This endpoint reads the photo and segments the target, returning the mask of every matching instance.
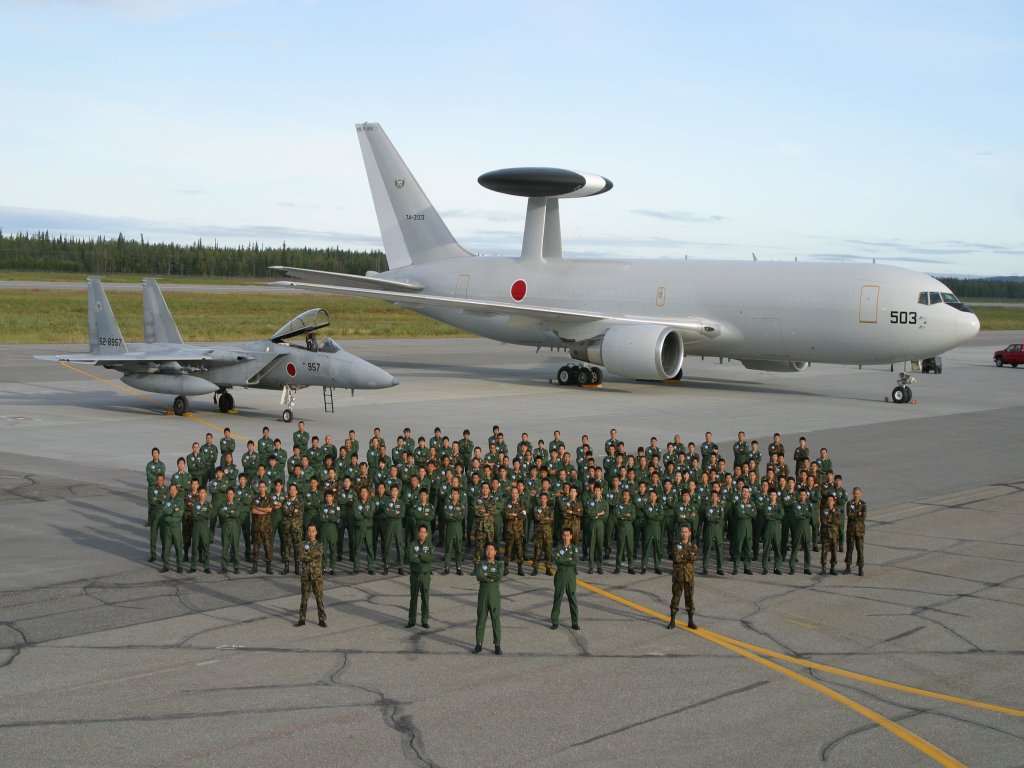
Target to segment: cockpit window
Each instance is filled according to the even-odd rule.
[[[943,302],[963,312],[970,312],[969,307],[962,302],[952,293],[942,293],[941,296]]]
[[[928,296],[929,296],[928,292],[921,292],[919,295],[918,303],[922,305],[928,305],[929,301]]]
[[[336,353],[342,349],[334,340],[327,336],[321,343],[318,351],[330,354]]]
[[[931,292],[929,295],[929,303],[933,305],[942,303],[942,299],[938,292]]]

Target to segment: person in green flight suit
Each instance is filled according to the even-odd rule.
[[[725,515],[724,510],[719,500],[719,491],[712,490],[708,504],[703,509],[703,517],[705,534],[703,552],[702,575],[707,575],[708,558],[711,548],[715,548],[717,560],[717,575],[725,575],[722,566],[722,550]]]
[[[301,569],[300,573],[301,583],[301,598],[299,618],[295,626],[304,626],[309,594],[311,590],[316,598],[319,623],[319,627],[326,627],[326,617],[324,606],[323,573],[322,569],[323,555],[323,544],[317,540],[317,528],[315,524],[310,524],[307,528],[307,539],[301,544],[299,557]]]
[[[352,551],[355,555],[353,573],[359,573],[359,552],[360,548],[364,549],[366,560],[366,569],[368,574],[374,575],[373,564],[374,560],[371,539],[373,519],[376,509],[376,501],[370,497],[369,486],[360,486],[358,501],[354,504],[352,513],[355,524],[355,540]]]
[[[385,520],[382,554],[383,571],[386,576],[389,572],[390,567],[389,563],[391,546],[394,545],[399,572],[399,575],[404,575],[404,568],[407,546],[404,528],[407,511],[405,504],[400,495],[400,485],[392,485],[388,492],[388,497],[383,506],[383,512]]]
[[[652,489],[648,493],[648,497],[641,509],[645,524],[641,560],[641,574],[646,573],[647,553],[651,551],[655,573],[661,575],[661,548],[663,536],[663,527],[664,508],[659,498],[656,490]]]
[[[335,501],[335,495],[332,490],[325,493],[324,502],[319,517],[319,530],[318,539],[324,544],[324,552],[321,567],[322,571],[329,571],[330,575],[335,575],[335,566],[338,555],[338,531],[337,527],[341,518],[341,508]]]
[[[475,571],[479,583],[475,645],[472,653],[481,653],[486,623],[489,616],[491,622],[495,655],[501,655],[501,625],[500,621],[501,605],[500,585],[503,569],[501,564],[496,559],[497,550],[494,542],[487,542],[484,553],[485,559]]]
[[[429,628],[429,600],[430,582],[434,556],[434,552],[430,537],[430,530],[426,524],[420,524],[417,530],[417,538],[406,550],[406,560],[409,566],[410,588],[410,602],[408,620],[406,627],[411,628],[416,624],[417,602],[421,604],[421,624],[423,628]]]
[[[148,508],[146,526],[150,529],[149,534],[150,553],[149,562],[156,562],[156,544],[159,531],[159,522],[161,514],[162,503],[168,497],[168,490],[164,473],[159,473],[155,478],[154,485],[147,492],[147,502]]]
[[[609,502],[603,498],[603,485],[595,484],[592,497],[586,505],[586,515],[590,523],[588,554],[589,573],[593,574],[596,555],[598,573],[603,575],[603,561],[605,545],[606,525],[609,515]]]
[[[212,536],[210,532],[210,519],[214,514],[213,507],[209,499],[205,488],[200,488],[197,493],[197,497],[192,508],[194,527],[190,556],[190,573],[196,572],[197,555],[203,564],[205,573],[210,573],[209,549]]]
[[[695,579],[695,564],[698,557],[697,547],[691,538],[692,534],[689,526],[683,526],[680,530],[680,539],[673,548],[672,595],[670,605],[670,620],[666,628],[671,629],[675,627],[675,618],[678,611],[681,594],[685,598],[685,608],[688,615],[688,629],[698,629],[693,620],[695,610],[693,598]]]
[[[620,502],[616,505],[617,535],[617,542],[615,566],[614,573],[620,573],[624,554],[628,574],[635,574],[635,570],[632,565],[632,560],[635,547],[634,536],[634,519],[636,512],[632,499],[632,494],[628,489],[621,492]]]
[[[577,571],[580,553],[578,547],[572,543],[572,531],[565,527],[562,531],[562,543],[553,550],[553,557],[556,568],[554,579],[554,587],[555,591],[551,615],[551,629],[558,629],[561,602],[564,596],[568,599],[572,629],[579,630],[578,605],[576,595],[576,585]]]
[[[161,572],[169,572],[169,557],[171,546],[175,551],[177,572],[182,574],[182,555],[183,549],[182,526],[184,507],[183,494],[178,494],[178,486],[172,484],[167,496],[161,504],[160,524],[163,554],[163,566]]]
[[[453,488],[450,497],[442,506],[441,513],[445,523],[445,535],[444,539],[445,547],[443,575],[449,574],[452,560],[455,559],[456,575],[462,575],[463,545],[464,531],[463,524],[466,512],[466,507],[458,488]]]
[[[733,575],[737,575],[737,556],[743,563],[744,574],[751,575],[752,531],[753,521],[757,513],[756,508],[750,496],[750,489],[744,484],[741,493],[741,497],[734,505],[735,523],[732,533],[736,540],[736,544],[733,558]]]
[[[797,502],[793,508],[793,547],[790,553],[789,566],[790,575],[795,574],[795,564],[799,550],[803,549],[804,557],[804,573],[810,575],[810,556],[811,521],[812,515],[818,514],[817,510],[813,508],[813,504],[809,501],[806,489],[800,489]]]
[[[165,465],[160,458],[160,452],[159,448],[155,447],[151,449],[151,461],[146,464],[145,471],[147,482],[147,487],[151,489],[156,485],[156,479],[158,475],[163,475],[167,472]]]
[[[236,500],[234,488],[229,488],[226,493],[225,502],[217,512],[221,528],[221,575],[226,573],[229,560],[231,560],[235,574],[239,574],[239,555],[238,551],[241,529],[240,518],[243,511]],[[246,508],[243,513],[249,514]]]
[[[770,552],[774,550],[774,574],[780,575],[781,541],[782,522],[784,514],[777,490],[773,488],[768,491],[768,499],[764,507],[764,529],[763,536],[764,548],[762,556],[762,568],[765,576],[768,572],[768,560]]]

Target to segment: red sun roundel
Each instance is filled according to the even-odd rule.
[[[518,279],[512,284],[510,293],[512,298],[517,302],[521,301],[525,298],[527,291],[527,282],[521,279]]]
[[[287,374],[291,377],[295,377],[297,372],[296,366],[292,363],[288,363],[286,367]]]

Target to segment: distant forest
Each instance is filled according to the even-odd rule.
[[[205,244],[200,240],[191,245],[146,242],[143,238],[127,240],[122,233],[116,238],[81,239],[63,236],[52,236],[47,232],[8,235],[0,231],[0,270],[79,273],[101,275],[124,274],[263,278],[268,276],[267,267],[276,264],[361,275],[369,270],[382,271],[387,269],[383,251],[364,252],[329,248],[292,248],[284,244],[278,247],[269,247],[256,244],[244,247],[227,247]]]
[[[191,245],[146,242],[143,238],[127,239],[122,234],[115,238],[82,239],[51,235],[47,232],[9,235],[0,230],[0,270],[79,273],[102,275],[126,274],[263,278],[268,276],[267,267],[276,264],[362,275],[369,270],[382,271],[388,268],[382,251],[363,252],[330,248],[291,248],[284,244],[276,248],[255,244],[244,247],[227,247],[205,244],[200,240]],[[1024,299],[1024,277],[963,278],[938,276],[952,291],[962,298]]]

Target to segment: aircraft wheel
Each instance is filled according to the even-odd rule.
[[[995,365],[998,367],[1003,367],[1004,363],[1003,359],[998,357],[995,360]]]
[[[177,396],[173,402],[173,413],[178,416],[183,416],[188,409],[188,400],[183,396]]]
[[[293,419],[293,413],[291,409],[285,409],[282,413],[282,421],[286,423],[290,423]]]
[[[603,380],[603,370],[596,368],[592,370],[592,383],[598,385],[602,384]]]
[[[560,385],[566,385],[570,384],[572,379],[570,370],[568,366],[563,366],[558,369],[557,376],[557,380]]]
[[[226,392],[220,395],[218,403],[219,409],[221,413],[229,413],[234,407],[234,403],[233,396],[229,393]]]
[[[912,390],[908,387],[904,387],[906,400],[904,401],[909,403],[912,399]]]
[[[1011,367],[1016,368],[1018,367],[1018,363],[1011,363]]]
[[[893,403],[900,404],[907,403],[909,391],[906,387],[898,386],[893,389],[891,394]]]
[[[589,370],[584,367],[580,367],[574,372],[575,376],[575,383],[579,386],[583,386],[591,383],[591,378]]]

